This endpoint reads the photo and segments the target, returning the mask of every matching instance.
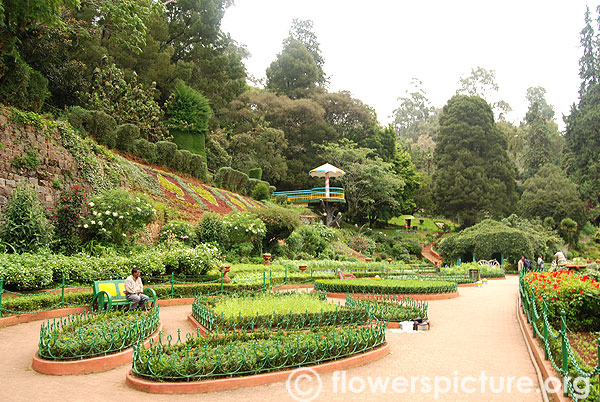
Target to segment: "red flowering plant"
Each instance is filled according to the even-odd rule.
[[[56,210],[51,217],[55,228],[55,233],[56,241],[55,246],[56,250],[66,254],[72,254],[77,251],[81,243],[79,229],[87,198],[84,187],[76,185],[68,189],[62,191],[59,199],[56,204]]]
[[[552,272],[532,272],[524,276],[523,280],[529,285],[536,299],[537,304],[541,309],[543,300],[545,296],[549,319],[554,326],[559,327],[560,323],[560,311],[565,310],[568,327],[573,330],[594,331],[600,330],[600,282],[593,278],[586,276],[581,276],[571,270],[563,270]]]

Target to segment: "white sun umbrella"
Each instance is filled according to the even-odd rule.
[[[344,171],[328,163],[315,168],[310,171],[309,175],[313,177],[325,177],[325,197],[329,199],[329,181],[330,177],[339,177],[344,175],[345,173]]]

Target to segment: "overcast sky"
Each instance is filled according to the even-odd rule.
[[[578,61],[582,53],[579,47],[579,33],[583,27],[585,7],[589,5],[594,19],[597,4],[576,0],[565,1],[511,0],[500,1],[428,0],[376,0],[366,1],[344,0],[235,0],[235,4],[228,9],[222,23],[222,29],[230,33],[235,40],[247,46],[251,56],[245,63],[249,73],[257,77],[265,77],[265,70],[282,50],[282,41],[287,36],[293,18],[312,20],[325,62],[324,71],[330,78],[329,91],[348,90],[356,97],[376,110],[380,123],[389,124],[393,110],[398,106],[397,98],[404,96],[412,77],[419,78],[433,105],[441,108],[458,88],[458,80],[477,66],[494,71],[500,89],[499,96],[514,108],[508,119],[516,123],[522,120],[527,108],[525,97],[526,89],[535,85],[546,88],[548,102],[554,106],[557,124],[563,128],[562,114],[569,114],[570,105],[576,101],[579,86]]]

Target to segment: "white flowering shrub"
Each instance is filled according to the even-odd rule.
[[[88,239],[96,239],[104,243],[116,245],[122,245],[131,242],[131,236],[138,232],[155,219],[155,211],[147,198],[143,196],[131,195],[127,192],[120,189],[107,191],[92,198],[87,205],[88,209],[87,213],[82,221],[81,225]]]
[[[219,262],[219,251],[217,246],[201,243],[194,248],[186,247],[182,245],[178,245],[164,252],[164,260],[167,273],[174,273],[178,275],[183,275],[187,276],[194,275],[204,275],[217,266]]]
[[[224,222],[228,227],[229,239],[232,245],[247,243],[252,243],[256,249],[261,249],[262,241],[266,234],[266,224],[254,214],[247,212],[240,212],[238,213],[231,213],[225,216]]]

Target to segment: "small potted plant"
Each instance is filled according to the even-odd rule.
[[[269,253],[264,253],[262,256],[264,260],[263,264],[268,265],[266,264],[270,264],[271,254]]]

